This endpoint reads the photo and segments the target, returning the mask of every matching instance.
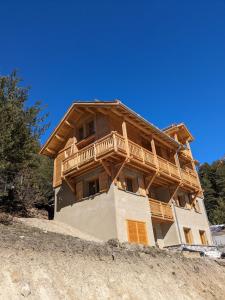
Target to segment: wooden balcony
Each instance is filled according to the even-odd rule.
[[[65,149],[68,156],[62,163],[62,174],[64,175],[73,170],[81,168],[89,163],[93,163],[99,160],[111,155],[116,154],[127,156],[125,138],[115,132],[113,132],[101,139],[100,139],[86,147],[75,153],[73,153],[73,144],[69,149]],[[134,143],[132,141],[128,141],[128,144],[130,156],[130,160],[144,165],[153,169],[157,169],[157,163],[155,157],[153,153]]]
[[[159,223],[166,222],[172,222],[174,221],[173,214],[171,206],[167,203],[166,203],[153,199],[150,198],[149,200],[149,204],[150,206],[152,219]]]
[[[71,145],[69,148],[65,149],[65,154],[67,158],[64,159],[62,163],[62,175],[64,176],[71,172],[74,173],[78,171],[91,165],[94,166],[99,160],[104,159],[110,156],[113,157],[117,156],[117,157],[121,156],[125,157],[129,156],[130,163],[137,164],[142,167],[146,170],[158,170],[161,176],[167,177],[167,179],[177,181],[177,182],[182,181],[186,185],[192,188],[199,188],[199,184],[197,174],[195,171],[188,169],[180,171],[178,167],[174,164],[159,156],[155,156],[152,152],[129,140],[127,141],[127,145],[124,137],[115,132],[113,132],[108,135],[104,137],[74,153],[74,145]],[[125,150],[128,148],[128,151]]]
[[[199,188],[200,187],[197,173],[194,171],[190,169],[186,168],[185,170],[183,169],[181,169],[181,173],[182,181],[183,183],[193,187],[195,188]]]
[[[180,151],[181,156],[185,157],[187,159],[192,160],[192,156],[190,150],[188,149],[184,149]]]

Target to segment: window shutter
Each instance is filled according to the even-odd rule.
[[[142,244],[146,245],[148,244],[147,239],[146,224],[143,222],[137,222],[137,227],[138,235],[139,243]]]
[[[100,192],[105,191],[109,190],[108,189],[108,176],[106,172],[103,172],[99,174],[99,184]]]
[[[132,243],[138,243],[138,236],[137,232],[136,223],[137,222],[133,221],[128,220],[127,222],[128,230],[128,241]]]
[[[148,243],[146,227],[146,223],[145,222],[137,221],[127,220],[128,237],[128,241],[132,243],[137,243],[147,245]]]
[[[81,181],[77,183],[76,184],[76,200],[79,200],[83,198],[83,182]]]
[[[145,196],[146,196],[145,184],[144,183],[143,176],[139,177],[138,178],[139,192],[140,195]]]

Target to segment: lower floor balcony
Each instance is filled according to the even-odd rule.
[[[165,222],[173,222],[174,220],[172,209],[171,205],[167,203],[150,198],[149,201],[150,208],[153,221],[160,223]]]

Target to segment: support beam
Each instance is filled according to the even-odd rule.
[[[156,177],[158,174],[157,170],[152,176],[148,183],[146,187],[146,193],[149,194],[149,189],[154,181]]]
[[[63,178],[67,184],[70,188],[73,193],[75,193],[75,189],[74,188],[67,178],[65,177]]]
[[[117,182],[117,178],[118,178],[125,165],[126,164],[128,159],[126,157],[125,159],[121,164],[119,168],[119,169],[114,177],[114,179],[113,179],[115,183]]]
[[[100,160],[100,162],[108,175],[110,176],[108,177],[112,177],[112,176],[111,172],[106,163],[102,160]]]
[[[181,185],[180,182],[175,188],[174,190],[170,196],[170,198],[169,203],[170,203],[177,192]]]
[[[67,140],[61,136],[57,134],[54,136],[60,141],[65,142]]]
[[[97,112],[98,111],[103,114],[106,115],[108,115],[108,110],[106,110],[102,108],[97,108]]]
[[[50,153],[54,155],[56,154],[56,151],[53,150],[47,147],[46,150]]]
[[[95,111],[94,111],[89,108],[84,108],[85,111],[91,114],[95,115]]]
[[[66,126],[67,124],[70,128],[74,129],[75,127],[75,125],[67,120],[65,122]]]

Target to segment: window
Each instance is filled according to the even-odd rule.
[[[133,182],[132,178],[128,177],[125,178],[126,186],[126,190],[132,192],[134,192],[133,186]]]
[[[205,231],[201,230],[199,230],[200,238],[202,245],[208,245],[208,243]]]
[[[128,241],[131,243],[137,243],[147,245],[148,243],[147,235],[146,224],[145,222],[129,220],[127,220],[128,239]]]
[[[91,121],[84,123],[78,130],[78,140],[80,141],[87,137],[88,137],[94,134],[95,133],[95,129],[94,120],[91,120]]]
[[[99,179],[94,179],[96,180],[92,180],[88,182],[88,196],[94,195],[95,194],[99,192]]]
[[[190,228],[184,228],[183,231],[184,229],[184,234],[186,243],[188,244],[192,244],[192,239],[193,241],[192,237],[192,233]]]
[[[185,195],[178,195],[177,197],[178,205],[181,207],[186,207],[186,204]]]
[[[78,139],[81,140],[84,138],[84,130],[83,126],[79,128],[78,131]]]
[[[86,135],[87,137],[95,133],[94,125],[94,121],[92,119],[91,121],[87,123],[86,132],[87,134]]]

